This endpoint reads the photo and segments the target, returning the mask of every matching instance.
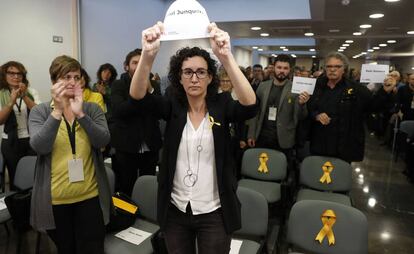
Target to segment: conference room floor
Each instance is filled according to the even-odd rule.
[[[414,184],[409,182],[402,172],[405,166],[402,158],[400,157],[397,162],[392,161],[392,157],[390,149],[384,146],[378,145],[382,142],[373,136],[367,136],[367,143],[365,160],[360,163],[353,163],[353,168],[360,168],[360,172],[353,171],[354,181],[352,192],[352,196],[355,207],[361,210],[367,215],[369,226],[369,253],[391,253],[395,254],[406,253],[411,253],[412,245],[414,241]],[[0,254],[16,253],[16,245],[17,237],[13,231],[9,237],[4,227],[0,225]],[[27,232],[23,238],[22,243],[22,253],[28,254],[35,253],[36,237],[35,232]],[[40,254],[55,254],[57,252],[53,244],[45,234],[42,234],[40,245]],[[9,223],[9,228],[12,228],[11,223]]]

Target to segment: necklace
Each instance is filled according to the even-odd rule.
[[[199,139],[197,147],[196,145],[197,157],[197,169],[195,173],[191,167],[189,154],[188,129],[189,126],[186,127],[186,149],[188,168],[186,174],[183,179],[183,183],[188,187],[192,187],[197,183],[199,170],[200,158],[201,151],[203,150],[202,142],[204,131],[205,118],[204,117],[203,122],[203,124],[198,128],[202,128],[201,132],[201,136]]]

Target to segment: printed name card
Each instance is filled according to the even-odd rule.
[[[115,234],[115,236],[119,238],[129,242],[133,244],[138,245],[140,244],[146,239],[152,235],[151,233],[144,231],[131,227],[130,227],[125,230],[118,232],[120,233]]]
[[[360,82],[363,83],[383,83],[386,76],[389,72],[389,65],[381,65],[363,64],[362,66]]]
[[[292,88],[291,92],[297,94],[299,94],[306,91],[309,95],[312,95],[314,91],[316,82],[316,79],[314,78],[310,78],[294,76],[292,84]]]

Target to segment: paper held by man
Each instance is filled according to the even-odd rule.
[[[210,23],[206,10],[195,0],[177,0],[172,3],[166,13],[164,21],[164,33],[161,37],[161,41],[182,40],[204,38],[208,38],[209,36],[208,27]]]

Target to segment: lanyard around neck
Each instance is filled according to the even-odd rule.
[[[68,134],[71,147],[72,151],[73,158],[77,157],[76,156],[76,121],[77,123],[76,118],[74,121],[72,127],[70,125],[68,121],[63,117],[63,118],[65,122]]]

